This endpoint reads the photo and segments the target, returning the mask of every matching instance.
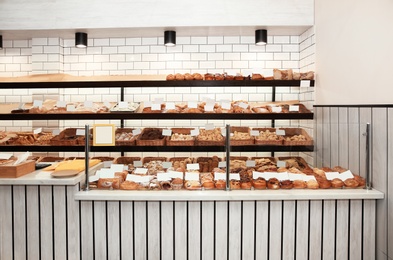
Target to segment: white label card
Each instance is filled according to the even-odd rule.
[[[135,174],[147,174],[148,170],[147,168],[136,168],[134,171]]]
[[[288,173],[289,180],[293,181],[296,180],[303,180],[303,174],[300,174]]]
[[[34,129],[33,132],[34,134],[38,134],[42,132],[42,128],[36,128],[38,129]]]
[[[263,175],[263,173],[255,171],[253,171],[253,179],[258,179],[260,177],[264,178]]]
[[[43,101],[41,100],[34,100],[33,103],[33,107],[36,107],[41,108],[43,103]]]
[[[207,103],[204,108],[206,110],[204,111],[210,112],[214,111],[214,103]]]
[[[175,171],[168,171],[169,177],[172,178],[179,178],[183,179],[183,172]]]
[[[226,166],[226,161],[220,161],[218,165],[219,168],[225,168]]]
[[[124,168],[124,165],[122,164],[111,164],[110,167],[110,169],[114,171],[115,172],[122,172]]]
[[[132,174],[128,174],[126,178],[127,181],[140,182],[141,182],[141,176]]]
[[[193,164],[187,164],[186,166],[188,171],[189,170],[199,170],[199,163],[195,163]]]
[[[289,111],[292,112],[299,112],[299,106],[297,105],[290,105],[289,107]]]
[[[89,182],[94,182],[99,180],[99,176],[97,175],[91,175],[93,176],[89,176]]]
[[[170,110],[175,109],[175,103],[171,102],[167,102],[166,105],[166,109]]]
[[[286,167],[286,162],[284,161],[277,161],[277,167]]]
[[[113,163],[112,161],[105,161],[103,162],[104,164],[105,169],[106,168],[110,168]],[[122,166],[124,166],[123,164]]]
[[[354,178],[354,177],[351,171],[349,170],[348,170],[344,172],[339,175],[341,177],[339,177],[342,181],[346,181],[345,180],[350,178]]]
[[[279,172],[281,173],[277,173],[276,178],[280,181],[288,180],[289,178],[288,173],[286,172]]]
[[[276,129],[276,135],[280,135],[283,136],[285,135],[285,130],[281,129]]]
[[[99,175],[99,178],[114,178],[115,176],[115,174],[113,170],[109,169],[102,169],[95,175]]]
[[[198,136],[199,134],[199,129],[193,129],[190,131],[190,135],[193,136]]]
[[[185,180],[189,180],[190,181],[194,180],[195,181],[199,181],[199,173],[186,172],[185,175]]]
[[[246,167],[255,167],[256,163],[255,160],[247,160],[246,163]]]
[[[188,107],[191,108],[197,108],[197,102],[193,101],[189,101],[188,103]]]
[[[52,131],[52,135],[54,135],[55,136],[60,134],[60,129],[55,129]]]
[[[240,180],[240,174],[238,173],[230,173],[230,180]]]
[[[240,102],[239,105],[241,108],[246,109],[248,108],[248,104],[243,102]]]
[[[266,180],[268,181],[268,180],[272,178],[276,178],[276,174],[278,173],[275,172],[263,172],[261,176],[262,177]]]
[[[93,102],[89,100],[87,100],[84,102],[84,106],[87,108],[92,108],[93,106]]]
[[[142,161],[134,161],[133,163],[134,167],[142,167],[143,166]]]
[[[152,110],[161,110],[161,104],[159,103],[153,103],[151,107]]]
[[[214,124],[206,124],[205,127],[206,130],[214,130]]]
[[[124,108],[128,108],[128,102],[124,101],[122,101],[118,103],[118,107],[121,108],[126,109]]]
[[[144,107],[151,107],[152,106],[152,102],[150,101],[145,101],[144,103]]]
[[[66,108],[67,105],[65,101],[57,101],[56,107],[57,106],[59,108]]]
[[[222,173],[216,172],[214,174],[214,180],[226,180],[226,173]]]
[[[259,131],[257,130],[251,130],[250,133],[251,136],[259,136]]]
[[[8,160],[9,159],[12,157],[12,154],[10,154],[0,153],[0,159]]]
[[[132,134],[135,136],[140,134],[141,133],[141,129],[139,128],[132,130]]]
[[[75,105],[70,104],[66,106],[66,110],[69,112],[74,112],[75,110]]]
[[[221,105],[222,109],[229,109],[227,110],[231,109],[231,102],[229,101],[221,101]]]
[[[310,87],[311,83],[311,81],[309,80],[301,80],[300,85],[300,87]]]
[[[171,177],[169,173],[157,173],[157,180],[160,181],[167,181],[171,180]]]
[[[162,135],[165,136],[171,136],[172,134],[172,130],[170,129],[163,129],[162,131]]]
[[[276,107],[272,107],[272,112],[278,113],[282,112],[282,108],[278,106],[274,106]]]
[[[315,177],[310,175],[303,175],[303,179],[304,181],[315,180],[316,181]]]
[[[164,169],[168,169],[168,168],[172,167],[172,162],[163,162],[162,165]]]
[[[76,135],[84,136],[85,134],[85,129],[77,129],[76,131]]]
[[[335,178],[340,178],[340,176],[339,172],[325,172],[326,178],[328,180],[333,180]]]

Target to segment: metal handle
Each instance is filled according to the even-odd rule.
[[[85,191],[89,191],[89,160],[90,142],[89,144],[90,138],[90,134],[89,125],[85,125]]]
[[[226,147],[225,145],[226,153],[226,190],[229,191],[230,189],[230,125],[227,124],[226,127]]]
[[[366,127],[366,131],[365,136],[366,134],[366,189],[370,190],[372,189],[371,180],[371,157],[371,127],[370,123],[367,123]]]

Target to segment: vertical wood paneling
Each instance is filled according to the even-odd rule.
[[[201,235],[202,239],[201,244],[202,242],[202,259],[205,260],[213,260],[214,258],[214,246],[215,240],[214,235],[215,231],[214,222],[214,202],[213,202],[207,201],[209,202],[201,202],[202,204],[202,219],[201,223],[202,227],[202,233]]]
[[[268,230],[269,216],[269,205],[268,201],[257,201],[256,204],[256,217],[255,230],[256,242],[255,255],[258,256],[258,259],[264,260],[268,259],[268,254],[269,234]]]
[[[335,238],[335,217],[336,211],[335,213],[336,205],[335,207],[336,202],[333,200],[325,200],[323,204],[324,208],[323,213],[323,243],[322,241],[323,252],[322,252],[324,260],[335,259],[335,242],[334,244]]]
[[[350,259],[361,259],[362,253],[362,235],[363,237],[362,230],[362,200],[351,200],[350,205],[351,212],[350,217],[350,230],[349,239],[350,243],[349,248],[349,255]]]
[[[64,205],[66,205],[66,201],[65,194],[66,196],[65,186],[53,186],[53,205],[54,227],[54,249],[55,259],[63,260],[67,259],[67,242],[66,244],[67,238],[66,213],[66,209]]]
[[[372,175],[373,173],[372,181],[373,187],[385,193],[387,198],[389,196],[388,183],[387,167],[388,163],[388,155],[386,152],[388,148],[387,117],[387,112],[386,108],[372,108],[372,141],[373,145],[372,154],[373,158],[372,167]],[[384,252],[388,253],[388,229],[387,231],[388,223],[388,206],[387,199],[382,200],[377,200],[377,207],[377,245],[378,249]]]
[[[79,215],[80,217],[79,206],[79,201],[75,201],[74,195],[79,189],[79,184],[74,186],[66,186],[67,198],[67,222],[68,248],[67,253],[69,259],[77,259],[80,255],[80,220]]]
[[[348,108],[343,107],[345,108],[339,108],[338,115],[338,139],[338,161],[337,165],[341,165],[341,166],[349,168],[349,152],[348,154],[349,148],[348,150],[349,144],[349,136],[348,115]],[[350,151],[354,153],[355,153],[359,150],[353,150],[355,151]]]
[[[94,211],[93,209],[94,215],[94,247],[95,259],[99,260],[108,258],[107,257],[107,219],[106,206],[106,202],[102,201],[95,201],[93,205],[94,205]]]
[[[290,260],[295,259],[295,224],[296,207],[295,209],[296,202],[294,201],[284,201],[283,204],[284,204],[283,211],[283,225],[282,229],[283,229],[282,235],[283,233],[282,240],[282,255],[283,255],[282,259],[285,260]]]
[[[339,164],[339,157],[341,156],[341,152],[339,148],[339,136],[341,133],[339,123],[339,112],[337,107],[333,107],[331,108],[330,109],[330,127],[329,131],[330,137],[330,145],[329,149],[330,157],[330,164],[325,164],[335,166]],[[333,151],[339,151],[337,152],[331,152]],[[325,143],[325,145],[327,144],[329,143]]]
[[[360,174],[360,157],[359,153],[361,152],[360,149],[360,138],[361,136],[359,124],[359,117],[360,111],[359,113],[359,108],[348,108],[348,150],[345,152],[348,153],[348,168],[355,172]]]
[[[17,249],[14,253],[14,260],[22,259],[26,259],[26,251],[27,253],[26,246],[26,205],[25,200],[26,196],[25,191],[25,186],[21,186],[13,186],[13,216],[14,234],[13,236],[14,244]]]
[[[40,249],[39,242],[40,242],[38,238],[40,237],[39,228],[39,199],[38,194],[39,186],[26,186],[26,208],[27,210],[26,214],[27,234],[27,251],[28,259],[39,259],[40,254],[39,249]]]
[[[388,211],[387,222],[390,223],[388,227],[388,244],[391,245],[393,242],[393,205],[393,190],[392,192],[393,186],[393,160],[391,159],[393,154],[393,108],[389,108],[387,116],[388,116],[388,144],[388,148],[387,155],[389,156],[387,168],[387,178],[388,190],[385,194],[387,202]],[[389,246],[388,249],[388,253],[389,257],[393,259],[393,246]]]
[[[321,255],[322,233],[322,201],[321,201],[315,200],[317,201],[310,201],[310,209],[309,232],[309,259],[321,259]]]
[[[94,258],[94,229],[93,225],[94,221],[93,216],[93,202],[87,201],[82,201],[80,202],[81,214],[81,255],[83,260],[93,260]]]
[[[41,253],[41,259],[44,260],[48,259],[53,259],[53,247],[54,243],[53,239],[53,209],[52,205],[53,201],[52,200],[53,196],[52,191],[52,186],[40,186],[40,225],[41,243],[40,247]]]
[[[337,201],[336,226],[336,259],[339,260],[344,260],[348,258],[348,249],[349,229],[348,231],[349,223],[349,201],[347,200],[339,200]]]
[[[201,247],[201,213],[200,206],[201,206],[200,202],[188,202],[188,255],[188,259],[193,260],[195,260],[200,259],[201,253],[200,251]]]
[[[147,244],[146,246],[147,238],[147,216],[146,214],[147,202],[134,202],[134,245],[135,259],[147,259]]]
[[[216,213],[215,220],[215,258],[218,259],[227,259],[228,253],[228,245],[227,241],[228,235],[228,202],[222,202],[220,201],[215,203],[215,209]]]
[[[362,255],[363,253],[363,259],[375,259],[376,255],[375,246],[376,246],[375,237],[376,239],[375,233],[376,223],[375,212],[376,208],[376,204],[375,200],[364,200],[363,223],[363,250]]]
[[[175,246],[175,260],[186,259],[187,257],[187,202],[174,202],[175,212],[175,221],[174,225],[175,229],[175,242],[174,240]]]
[[[134,234],[133,225],[134,220],[133,217],[133,202],[127,202],[123,201],[121,202],[120,203],[121,207],[120,220],[121,232],[120,236],[121,248],[121,258],[124,259],[133,259],[133,250],[134,252],[133,241]]]
[[[322,150],[322,161],[321,159],[322,164],[321,166],[327,165],[331,165],[331,155],[332,149],[331,138],[331,134],[332,134],[330,130],[331,125],[330,124],[330,108],[326,108],[328,109],[323,109],[322,113],[323,117],[323,127],[322,125],[323,130],[322,135],[320,138],[322,138],[322,145],[317,148]]]
[[[309,223],[309,202],[307,201],[297,201],[296,218],[296,241],[295,239],[296,245],[296,259],[308,259],[308,245]]]
[[[228,252],[229,260],[236,260],[241,259],[241,226],[242,222],[241,209],[242,203],[239,201],[231,201],[229,204],[229,222],[228,239],[229,237],[228,244]]]
[[[282,241],[282,201],[270,201],[270,208],[269,217],[270,221],[269,226],[269,258],[272,259],[281,259]]]
[[[120,259],[120,223],[119,219],[120,215],[119,202],[116,202],[110,201],[108,202],[107,203],[107,226],[108,224],[107,233],[108,240],[107,242],[108,248],[107,259],[110,260],[116,260]]]
[[[170,260],[174,259],[174,212],[173,214],[174,206],[174,202],[161,202],[161,245],[162,253],[161,251],[162,260]]]
[[[147,223],[149,224],[147,225],[148,231],[148,238],[147,242],[148,248],[148,259],[160,259],[160,206],[159,202],[148,202],[147,209],[148,207]]]
[[[254,259],[254,250],[255,244],[254,246],[255,236],[255,202],[253,201],[243,201],[242,222],[242,259],[245,260],[249,260]]]
[[[0,240],[1,244],[0,247],[0,259],[13,259],[13,244],[12,235],[12,206],[12,186],[0,186],[0,226]]]
[[[321,167],[323,164],[323,151],[321,148],[323,144],[323,124],[324,126],[323,117],[323,113],[324,108],[316,107],[315,109],[314,107],[315,123],[314,127],[315,129],[314,139],[315,145],[315,153],[314,163],[317,167]]]

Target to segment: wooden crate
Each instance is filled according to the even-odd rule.
[[[17,178],[19,177],[35,171],[35,161],[31,160],[29,160],[15,166],[11,165],[8,165],[0,166],[0,178]]]

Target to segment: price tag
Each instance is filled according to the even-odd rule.
[[[193,129],[190,131],[190,135],[193,136],[198,136],[199,134],[199,129]]]
[[[8,160],[9,159],[12,157],[12,154],[10,154],[0,153],[0,159]]]
[[[230,173],[230,177],[229,175],[230,180],[240,180],[240,174],[238,173]]]
[[[214,124],[206,124],[205,127],[206,130],[214,130]]]
[[[34,100],[33,103],[33,107],[36,107],[41,108],[43,103],[43,101],[41,100]]]
[[[38,129],[34,129],[33,132],[35,134],[40,134],[42,132],[42,128],[36,128]]]
[[[59,108],[66,108],[66,104],[67,105],[65,101],[57,101],[56,106]]]
[[[256,163],[255,160],[247,160],[246,163],[246,167],[255,167]]]
[[[276,172],[263,172],[261,175],[261,177],[268,181],[268,180],[272,178],[276,178]]]
[[[148,170],[147,168],[136,168],[134,171],[135,174],[147,174]]]
[[[145,102],[144,103],[144,107],[151,107],[152,106],[152,102],[151,101],[147,101]]]
[[[231,109],[231,102],[229,101],[221,101],[221,105],[222,109],[227,109],[227,110]]]
[[[214,175],[214,180],[226,180],[226,173],[215,172]]]
[[[340,176],[339,172],[325,172],[326,178],[328,180],[333,180],[335,178],[340,178]]]
[[[339,178],[343,181],[344,181],[350,178],[354,178],[354,177],[351,171],[349,170],[348,170],[344,172],[339,175]]]
[[[140,178],[139,182],[144,183],[149,183],[150,181],[150,180],[154,177],[150,175],[146,175],[144,176],[140,176]]]
[[[259,131],[257,130],[251,130],[250,133],[251,136],[259,136]]]
[[[141,176],[132,174],[128,174],[126,178],[127,181],[131,181],[140,183],[141,181]]]
[[[24,107],[25,103],[19,103],[18,109],[22,109]]]
[[[297,105],[290,105],[289,107],[289,111],[292,112],[299,112],[299,106]]]
[[[226,161],[220,161],[218,165],[219,168],[225,168],[226,166]]]
[[[84,106],[87,108],[92,108],[93,106],[93,102],[89,100],[85,100],[87,101],[84,101]]]
[[[74,112],[75,110],[75,105],[70,104],[66,106],[67,113],[68,112]]]
[[[253,179],[257,179],[261,177],[263,178],[263,174],[261,172],[253,171]]]
[[[216,104],[212,103],[207,103],[204,108],[206,112],[213,112],[214,110],[214,105]]]
[[[169,174],[170,173],[157,173],[157,180],[160,181],[167,181],[171,180],[171,178]]]
[[[84,136],[85,134],[85,129],[77,129],[76,131],[76,135],[79,135]]]
[[[133,136],[139,135],[141,133],[141,129],[139,128],[135,129],[133,129],[132,132]]]
[[[293,181],[296,180],[303,180],[303,174],[300,174],[288,173],[289,180]]]
[[[99,178],[114,178],[115,176],[115,172],[111,169],[100,169],[100,171],[98,171],[96,175],[98,174],[99,176]]]
[[[226,128],[222,128],[221,130],[221,134],[225,137],[226,137]],[[229,134],[232,136],[233,134],[234,133]]]
[[[168,169],[168,168],[172,167],[172,162],[163,162],[162,165],[164,169]]]
[[[112,106],[110,102],[108,101],[104,101],[103,105],[107,107],[107,108],[111,108]]]
[[[99,180],[99,176],[97,175],[91,175],[93,176],[89,176],[89,182],[94,182]]]
[[[283,129],[276,129],[276,135],[286,136],[285,135],[285,130]]]
[[[104,168],[110,168],[113,163],[112,161],[106,161],[102,162],[104,163]],[[127,166],[126,166],[127,168],[129,167]],[[123,169],[124,171],[124,168]]]
[[[278,113],[282,112],[282,108],[280,106],[276,106],[271,108],[272,110],[272,112]]]
[[[193,170],[199,170],[199,163],[196,163],[192,164],[187,164],[186,166],[188,171],[189,169],[190,171]]]
[[[143,166],[142,161],[134,161],[133,163],[134,167],[142,167]]]
[[[122,164],[112,164],[109,166],[111,167],[109,168],[115,172],[122,172],[124,169],[124,165]]]
[[[166,109],[170,110],[175,109],[175,103],[171,102],[167,102],[166,105]]]
[[[303,179],[304,181],[315,180],[316,181],[315,177],[310,175],[303,175]]]
[[[238,104],[241,108],[246,109],[248,108],[248,104],[243,102],[241,102]]]
[[[311,85],[311,81],[309,80],[301,80],[300,85],[300,87],[310,87]]]
[[[288,173],[286,172],[281,172],[276,174],[276,178],[280,181],[288,180],[289,178]]]
[[[164,99],[162,98],[155,98],[154,100],[154,104],[155,103],[161,104],[164,103]]]
[[[185,174],[185,180],[194,181],[199,181],[199,173],[187,172]]]
[[[159,103],[153,103],[151,107],[152,110],[161,110],[161,104]]]
[[[128,108],[128,102],[124,101],[122,101],[118,103],[118,108],[123,108],[124,109]]]
[[[277,167],[286,167],[286,162],[284,161],[277,161]]]
[[[191,108],[197,108],[197,102],[193,101],[189,101],[188,103],[188,107]]]
[[[171,136],[172,134],[172,130],[170,129],[163,129],[162,134],[164,136]]]
[[[172,178],[179,178],[183,179],[183,172],[173,171],[168,171],[169,176]]]
[[[51,132],[53,133],[51,134],[55,136],[60,134],[60,130],[59,129],[55,129]]]

